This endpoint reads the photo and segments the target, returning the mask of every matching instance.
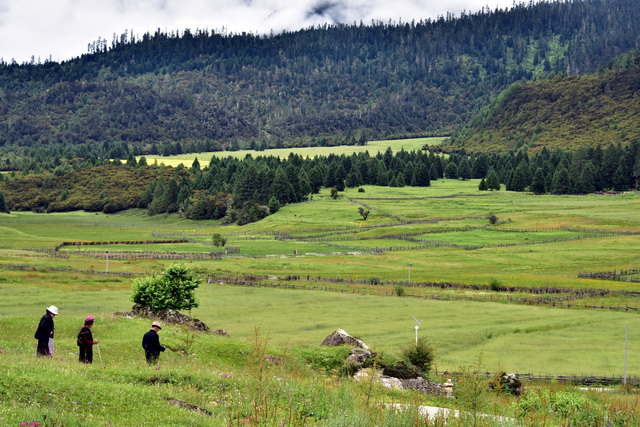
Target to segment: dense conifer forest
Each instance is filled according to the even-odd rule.
[[[336,25],[265,36],[214,33],[204,30],[147,34],[140,37],[127,33],[90,44],[86,55],[61,63],[33,61],[27,64],[0,63],[0,171],[0,211],[25,210],[48,212],[76,210],[114,212],[131,208],[144,208],[149,214],[174,213],[193,219],[219,218],[241,224],[256,221],[286,205],[310,199],[322,186],[340,191],[365,185],[427,186],[436,179],[480,179],[480,190],[530,191],[537,194],[572,194],[637,189],[640,178],[639,105],[640,10],[634,0],[588,0],[580,1],[550,1],[513,7],[509,11],[485,9],[479,12],[418,22]],[[274,147],[309,145],[366,144],[368,139],[450,134],[454,136],[437,151],[368,153],[310,158],[292,155],[285,159],[270,156],[218,159],[177,168],[149,165],[133,156],[154,153],[165,155],[242,148],[266,149]]]
[[[635,0],[603,0],[555,1],[516,5],[508,10],[483,9],[477,12],[443,16],[438,19],[407,22],[379,22],[330,25],[264,36],[251,34],[221,34],[202,29],[149,33],[138,36],[129,31],[110,40],[99,39],[89,45],[86,55],[61,63],[34,59],[30,63],[18,64],[4,60],[0,67],[0,146],[15,152],[30,147],[46,147],[74,157],[102,156],[119,157],[123,148],[134,154],[157,153],[167,154],[239,147],[263,148],[300,145],[356,143],[375,138],[446,135],[464,124],[484,105],[515,81],[540,79],[554,75],[575,75],[594,72],[607,65],[612,58],[640,46],[640,11]]]
[[[449,151],[483,152],[494,151],[503,152],[524,147],[538,152],[541,148],[574,150],[584,147],[605,147],[614,143],[628,144],[634,141],[640,141],[640,50],[634,50],[615,58],[604,72],[587,75],[550,78],[534,82],[516,82],[484,108],[463,128],[455,132],[443,148]]]

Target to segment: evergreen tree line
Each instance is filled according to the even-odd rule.
[[[284,159],[271,156],[247,156],[243,159],[213,157],[207,166],[202,167],[197,158],[190,167],[180,166],[176,168],[148,165],[144,157],[95,166],[88,162],[79,162],[62,170],[60,166],[46,172],[19,174],[14,171],[5,177],[0,176],[0,209],[30,209],[46,212],[75,209],[100,210],[109,213],[136,207],[146,209],[149,215],[176,213],[191,219],[221,219],[242,224],[256,221],[278,211],[282,205],[310,200],[323,186],[338,192],[366,185],[397,187],[409,186],[428,187],[432,181],[440,179],[480,179],[479,189],[486,190],[528,191],[538,194],[584,194],[607,190],[622,191],[638,188],[640,177],[640,144],[636,141],[627,146],[611,145],[605,148],[587,148],[572,152],[546,149],[530,155],[525,148],[504,154],[490,153],[471,155],[461,153],[446,155],[423,151],[401,151],[394,153],[390,148],[373,156],[366,152],[349,155],[334,155],[305,158],[293,153]]]
[[[282,205],[306,201],[324,187],[340,191],[365,185],[397,187],[409,186],[428,187],[432,181],[444,178],[453,179],[480,179],[480,190],[500,190],[503,184],[508,191],[528,191],[538,194],[586,194],[605,190],[622,191],[638,188],[640,177],[640,143],[635,142],[627,146],[613,145],[603,148],[582,149],[575,152],[543,150],[536,155],[529,155],[525,149],[504,154],[487,154],[475,155],[455,154],[448,156],[419,151],[401,151],[394,154],[390,148],[371,157],[368,152],[349,155],[318,157],[311,159],[292,154],[284,160],[274,157],[247,157],[243,160],[213,158],[208,168],[201,169],[198,163],[192,166],[190,176],[180,182],[160,180],[150,185],[146,190],[140,207],[147,207],[149,214],[164,212],[182,212],[191,219],[225,218],[229,221],[243,223],[252,222],[278,210]]]
[[[228,147],[270,147],[330,143],[339,144],[361,138],[367,139],[448,134],[468,121],[474,113],[514,81],[539,79],[551,75],[592,73],[629,49],[640,48],[640,11],[635,0],[598,0],[564,1],[556,0],[514,5],[510,10],[484,8],[479,12],[404,23],[362,23],[330,25],[262,36],[251,34],[221,34],[201,29],[170,33],[159,31],[138,36],[129,31],[108,41],[101,39],[89,45],[87,54],[64,63],[32,61],[24,65],[0,60],[0,148],[10,152],[18,146],[130,144],[136,154],[193,152]]]

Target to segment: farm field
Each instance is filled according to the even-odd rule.
[[[385,152],[390,147],[394,152],[402,150],[408,151],[417,150],[421,150],[424,145],[435,145],[440,143],[446,138],[442,137],[432,137],[430,138],[418,138],[391,140],[370,141],[364,146],[355,145],[351,146],[341,145],[341,146],[289,148],[271,149],[263,151],[249,150],[225,151],[221,151],[197,153],[189,153],[171,156],[149,155],[145,155],[148,164],[156,163],[175,167],[181,164],[187,166],[191,166],[196,157],[202,165],[203,160],[207,162],[213,157],[231,157],[241,159],[249,155],[253,157],[264,156],[271,156],[285,158],[292,152],[304,157],[327,156],[331,154],[339,155],[343,154],[347,155],[367,151],[372,155]],[[138,160],[142,156],[137,156]]]
[[[3,315],[37,312],[52,299],[79,316],[87,310],[105,315],[130,309],[129,294],[133,279],[156,272],[173,263],[186,263],[211,284],[203,284],[198,293],[203,303],[192,314],[216,328],[225,328],[244,340],[259,326],[277,343],[316,344],[335,328],[344,328],[391,353],[412,337],[412,316],[425,319],[424,331],[439,351],[439,368],[450,369],[471,361],[482,351],[487,364],[521,372],[606,375],[620,373],[620,346],[625,324],[638,318],[638,283],[580,278],[578,274],[637,268],[640,239],[639,195],[632,194],[573,196],[538,196],[506,192],[479,192],[475,181],[438,180],[427,189],[364,187],[364,193],[349,189],[334,201],[325,190],[306,203],[291,205],[259,222],[242,226],[224,226],[218,221],[195,222],[165,215],[150,217],[140,210],[108,215],[91,213],[39,214],[20,212],[0,216],[0,260]],[[224,248],[211,245],[212,233],[221,233],[228,241]],[[365,204],[372,212],[365,222],[356,209]],[[63,242],[93,242],[89,245],[65,246],[53,250]],[[268,288],[233,286],[239,280]],[[497,214],[498,222],[492,226],[487,219],[489,213]],[[577,363],[572,349],[584,356],[584,363]],[[273,289],[287,285],[298,290]]]
[[[640,251],[640,196],[634,193],[580,196],[539,196],[506,192],[478,192],[477,181],[437,180],[428,189],[367,187],[347,190],[335,201],[325,189],[305,203],[285,206],[275,215],[241,227],[214,221],[189,221],[173,215],[150,216],[138,209],[115,214],[76,212],[49,214],[18,212],[0,215],[0,348],[1,418],[10,425],[35,419],[55,425],[90,425],[96,421],[110,425],[229,425],[230,420],[270,419],[301,425],[312,419],[320,425],[336,425],[340,419],[351,425],[414,425],[417,414],[376,409],[380,403],[396,402],[457,408],[457,402],[440,397],[390,391],[339,379],[337,372],[346,349],[324,349],[318,344],[338,327],[361,338],[387,361],[400,360],[401,350],[415,342],[415,318],[421,321],[417,335],[426,338],[436,351],[432,379],[442,382],[454,372],[468,368],[536,375],[621,378],[625,367],[625,333],[628,325],[628,375],[635,384],[640,376],[640,330],[636,326],[640,308],[637,255]],[[176,263],[188,265],[203,281],[196,293],[201,305],[187,313],[215,329],[224,329],[231,336],[193,335],[178,327],[163,327],[162,342],[170,348],[188,348],[188,356],[172,350],[162,354],[161,366],[146,368],[139,341],[149,322],[113,314],[131,310],[131,283]],[[45,308],[54,303],[62,312],[56,319],[56,358],[45,361],[33,358],[33,329]],[[89,313],[97,317],[95,328],[104,364],[77,368],[75,338],[81,319]],[[589,397],[593,404],[627,409],[621,417],[633,417],[638,403],[633,394],[614,393]],[[494,396],[491,414],[514,417],[517,400]],[[288,359],[286,366],[264,367],[265,352]],[[570,388],[555,385],[554,393],[586,399]],[[166,402],[188,402],[208,411],[190,411]],[[219,233],[228,240],[224,247],[213,246],[212,234]],[[360,206],[372,211],[365,222],[357,211]],[[545,418],[548,425],[558,425],[562,418]],[[491,212],[499,218],[494,225],[487,219]]]

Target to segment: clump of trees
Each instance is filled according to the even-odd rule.
[[[195,295],[195,290],[199,287],[200,279],[196,278],[189,268],[183,265],[172,265],[160,274],[134,280],[132,287],[132,301],[137,304],[148,307],[158,309],[187,310],[198,307],[198,302]]]

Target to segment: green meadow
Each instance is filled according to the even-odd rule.
[[[371,401],[417,403],[456,408],[456,401],[364,387],[336,374],[343,349],[322,349],[318,344],[338,327],[364,340],[387,360],[400,360],[402,348],[415,341],[415,318],[421,321],[418,332],[435,348],[435,370],[452,372],[482,362],[482,369],[544,375],[623,376],[625,355],[625,329],[628,324],[628,376],[640,378],[640,343],[638,283],[578,278],[579,273],[638,268],[640,245],[640,195],[538,196],[503,191],[478,192],[477,181],[437,180],[428,189],[366,187],[348,190],[334,201],[326,189],[306,202],[287,206],[260,222],[242,226],[224,225],[219,221],[188,221],[173,215],[149,216],[139,209],[115,214],[76,212],[48,214],[21,212],[0,215],[0,363],[1,367],[0,417],[11,424],[48,418],[51,425],[224,425],[261,424],[255,420],[275,419],[282,425],[410,425],[412,415],[376,410]],[[149,321],[113,315],[131,310],[131,285],[137,277],[153,274],[174,263],[184,263],[204,280],[196,293],[201,305],[188,313],[214,329],[225,329],[231,337],[194,334],[177,327],[164,327],[160,337],[171,348],[189,347],[188,355],[165,351],[159,369],[146,367],[139,343]],[[46,306],[58,305],[62,315],[56,318],[56,357],[52,360],[34,359],[34,329]],[[98,317],[93,333],[100,341],[102,366],[77,366],[75,336],[87,313]],[[260,362],[265,351],[287,359],[287,366],[265,368]],[[169,404],[169,397],[208,409],[210,415]],[[499,399],[494,402],[493,412],[514,417],[512,405]],[[228,240],[225,248],[211,246],[211,234],[220,233]],[[104,245],[67,246],[51,251],[63,242],[108,242]],[[177,255],[178,259],[134,256],[143,253]],[[217,259],[200,259],[195,255],[226,251]],[[363,204],[372,210],[366,222],[357,211]],[[292,394],[282,396],[278,381],[286,381]],[[152,241],[187,239],[186,243],[156,243]],[[621,395],[612,400],[627,405],[630,399]],[[270,413],[261,413],[255,402],[268,397],[261,407]],[[300,405],[313,408],[313,415],[299,411]],[[423,286],[427,283],[452,283],[456,286]],[[486,218],[491,212],[499,217],[495,225]],[[29,391],[38,385],[51,391]],[[529,294],[529,288],[539,288],[541,293]],[[330,406],[337,399],[346,405]],[[548,426],[561,422],[551,417]]]
[[[230,157],[242,159],[249,155],[253,157],[264,156],[270,156],[284,158],[288,157],[290,153],[296,153],[304,158],[309,157],[336,155],[348,155],[368,151],[370,155],[375,155],[379,152],[384,153],[389,147],[395,152],[403,150],[405,151],[420,150],[426,145],[435,145],[440,143],[446,138],[442,137],[433,137],[429,138],[418,138],[391,140],[369,141],[367,145],[314,147],[279,148],[262,151],[251,150],[221,151],[182,154],[170,156],[152,155],[145,155],[148,164],[158,163],[176,167],[181,164],[189,167],[197,157],[199,162],[208,161],[213,157],[225,158]]]

